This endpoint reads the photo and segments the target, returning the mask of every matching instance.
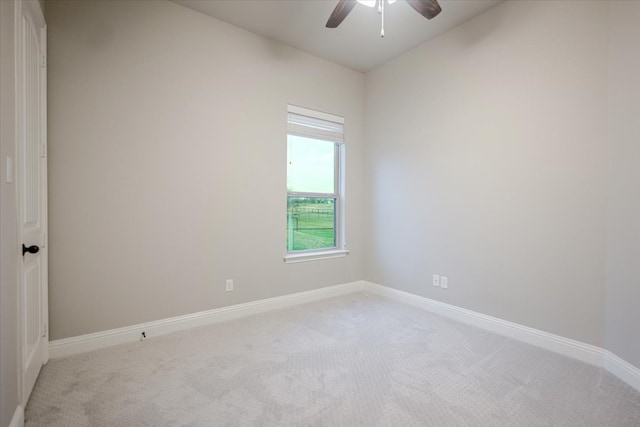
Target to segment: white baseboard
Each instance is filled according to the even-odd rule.
[[[21,405],[18,405],[15,411],[12,419],[9,425],[9,427],[23,427],[24,425],[24,411]]]
[[[162,335],[205,325],[234,319],[250,315],[315,301],[360,291],[363,289],[364,282],[357,281],[349,283],[292,294],[209,310],[141,324],[63,339],[51,341],[49,345],[50,358],[57,358],[85,352],[120,344],[134,342],[139,340],[143,331],[147,338]]]
[[[364,282],[364,291],[388,297],[457,321],[468,324],[539,347],[579,360],[601,367],[614,375],[640,392],[640,369],[629,363],[607,350],[588,344],[497,318],[417,295],[369,282]]]
[[[388,287],[365,281],[357,281],[349,283],[333,286],[200,312],[81,336],[52,341],[49,345],[50,358],[56,358],[76,354],[125,343],[134,342],[140,339],[143,330],[148,338],[228,320],[360,291],[364,291],[394,299],[454,320],[471,325],[604,368],[631,386],[640,391],[640,369],[623,360],[614,354],[599,347],[588,344],[459,307]],[[24,422],[24,413],[19,406],[10,427],[22,426]]]
[[[609,351],[605,351],[604,358],[604,368],[611,373],[637,390],[640,391],[640,369],[636,367]]]
[[[604,350],[598,347],[508,321],[417,295],[372,283],[366,282],[363,289],[372,293],[392,298],[460,322],[468,324],[539,347],[579,360],[602,367],[603,365]]]

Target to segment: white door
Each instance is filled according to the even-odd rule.
[[[48,275],[46,242],[47,238],[46,131],[46,28],[39,0],[18,0],[16,4],[16,34],[17,90],[16,94],[18,154],[17,175],[19,181],[17,186],[20,232],[23,249],[19,254],[21,269],[19,279],[20,351],[22,366],[21,387],[22,403],[26,405],[42,365],[48,360],[48,303],[47,280]]]

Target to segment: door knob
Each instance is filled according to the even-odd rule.
[[[34,254],[38,253],[40,248],[36,245],[33,245],[29,247],[26,247],[23,243],[22,246],[22,255],[24,256],[26,252],[33,254]]]

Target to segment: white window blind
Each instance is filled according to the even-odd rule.
[[[294,134],[332,141],[342,143],[344,142],[344,119],[341,117],[289,105],[288,108],[288,132]]]

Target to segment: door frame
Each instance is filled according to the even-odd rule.
[[[24,242],[23,237],[22,212],[24,208],[24,199],[22,179],[22,173],[24,157],[24,131],[22,127],[24,113],[23,84],[24,78],[23,61],[21,57],[23,49],[22,18],[24,11],[32,21],[34,28],[40,29],[39,40],[41,48],[42,60],[40,78],[40,103],[42,148],[40,165],[41,177],[41,204],[40,208],[42,237],[40,244],[41,280],[42,337],[43,341],[43,364],[49,360],[48,279],[48,209],[47,186],[47,88],[46,84],[47,76],[46,64],[47,52],[46,23],[40,0],[15,0],[15,19],[14,23],[15,37],[15,62],[16,82],[15,105],[16,165],[15,163],[16,202],[18,225],[18,245]],[[18,394],[21,406],[25,409],[31,390],[26,390],[24,382],[25,363],[23,351],[24,347],[24,317],[22,300],[23,296],[23,256],[21,251],[19,247],[16,254],[18,267],[17,288],[18,360],[19,365],[18,386]]]

